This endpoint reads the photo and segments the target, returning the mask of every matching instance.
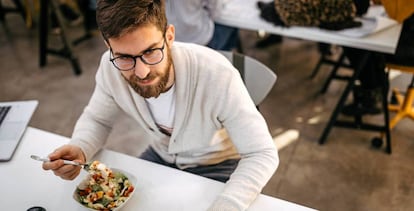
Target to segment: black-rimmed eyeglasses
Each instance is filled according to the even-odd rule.
[[[143,54],[135,56],[126,55],[122,55],[114,58],[109,59],[117,69],[121,71],[128,71],[134,69],[136,64],[136,59],[139,58],[144,64],[151,65],[155,65],[159,63],[163,60],[164,56],[164,52],[163,52],[165,45],[165,38],[162,47],[149,49],[144,51]],[[113,56],[112,48],[111,50],[110,48],[111,54]]]

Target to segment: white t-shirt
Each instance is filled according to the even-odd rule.
[[[172,133],[174,121],[175,113],[175,106],[176,102],[175,91],[175,83],[167,92],[163,93],[161,93],[157,98],[153,98],[155,97],[145,99],[147,104],[156,123],[160,128],[166,130],[169,134],[170,135]]]

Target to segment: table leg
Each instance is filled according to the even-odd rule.
[[[40,67],[42,67],[46,65],[47,48],[48,32],[48,12],[49,14],[48,7],[48,0],[41,0],[40,3],[40,11],[39,30],[39,57],[39,61]]]
[[[389,87],[389,73],[386,73],[386,79],[385,77],[383,82],[384,86],[382,88],[382,97],[383,95],[382,102],[382,106],[384,114],[384,119],[385,125],[384,129],[385,131],[386,145],[386,149],[385,149],[388,154],[390,154],[392,153],[391,146],[391,134],[390,122],[388,106],[388,101],[387,99]]]
[[[352,90],[354,86],[354,84],[363,68],[368,60],[370,56],[371,52],[367,51],[366,52],[361,58],[361,61],[357,68],[355,69],[353,74],[351,78],[348,82],[343,93],[342,94],[329,120],[327,125],[324,130],[319,140],[319,144],[324,144],[326,141],[327,136],[328,136],[330,131],[336,122],[338,116],[344,105],[347,98],[349,94]]]

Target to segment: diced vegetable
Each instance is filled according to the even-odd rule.
[[[78,186],[76,192],[78,196],[78,201],[88,207],[98,210],[110,210],[117,207],[123,203],[130,195],[134,190],[134,188],[128,179],[125,175],[119,172],[114,172],[103,164],[98,161],[93,161],[89,168],[89,174],[87,181],[84,181],[82,188]]]

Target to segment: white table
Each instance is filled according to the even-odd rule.
[[[342,46],[352,47],[361,49],[394,54],[401,30],[401,24],[397,24],[392,27],[364,37],[353,37],[341,35],[334,31],[323,30],[315,27],[299,27],[295,26],[291,27],[280,27],[266,21],[260,17],[260,12],[256,5],[259,0],[231,0],[214,20],[217,22],[226,25],[242,29],[252,30],[256,31],[261,30],[274,34],[295,38],[319,42],[335,44]],[[264,2],[268,2],[270,0],[264,0]],[[378,8],[372,7],[373,10]]]
[[[56,210],[64,211],[86,210],[71,198],[76,186],[87,172],[84,172],[73,181],[62,180],[50,171],[44,171],[41,167],[41,162],[30,159],[31,154],[45,156],[59,146],[69,142],[68,138],[33,128],[29,127],[11,161],[0,163],[0,174],[1,186],[0,190],[1,202],[1,210],[19,210],[23,211],[33,206],[40,206],[52,211]],[[111,167],[124,170],[136,176],[137,180],[135,193],[122,210],[142,210],[149,211],[170,210],[184,211],[205,210],[224,186],[224,184],[216,181],[146,161],[133,157],[107,150],[102,150],[95,158]],[[270,210],[303,211],[314,210],[309,208],[265,195],[260,195],[248,210]]]

